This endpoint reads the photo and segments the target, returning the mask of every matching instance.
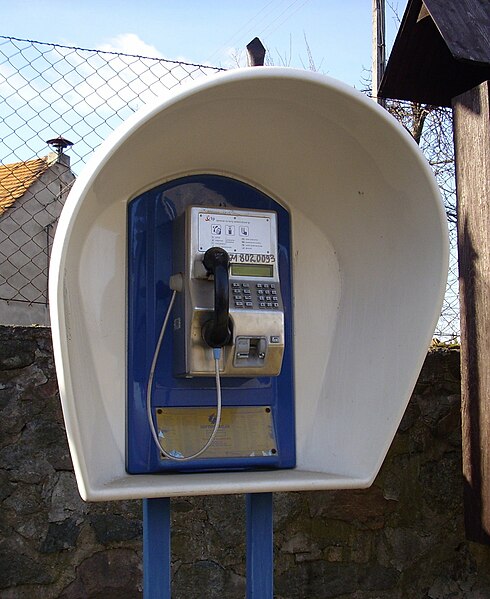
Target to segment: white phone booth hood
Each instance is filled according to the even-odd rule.
[[[300,70],[262,67],[236,70],[201,80],[140,111],[114,132],[95,154],[74,185],[60,218],[52,253],[50,280],[51,319],[56,365],[68,439],[80,493],[88,501],[167,496],[368,487],[375,478],[399,424],[416,381],[440,312],[447,274],[448,245],[445,215],[434,177],[415,143],[387,112],[355,90],[328,77]],[[292,221],[297,467],[291,470],[173,474],[128,475],[125,468],[127,201],[144,191],[181,176],[206,173],[223,175],[246,182],[268,194],[290,211]]]

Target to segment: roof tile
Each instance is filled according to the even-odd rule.
[[[51,163],[50,156],[47,156],[30,160],[4,165],[0,165],[0,216],[9,208],[13,205],[16,200],[23,196],[29,188],[49,167]]]

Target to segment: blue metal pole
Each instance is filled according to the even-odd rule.
[[[273,497],[271,493],[246,494],[247,538],[247,559],[246,564],[247,578],[246,599],[273,599]]]
[[[170,599],[171,595],[170,555],[170,498],[143,499],[143,599]]]

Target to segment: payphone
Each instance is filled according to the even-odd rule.
[[[190,376],[213,375],[212,348],[222,347],[220,376],[276,376],[280,373],[284,348],[284,315],[278,266],[277,227],[276,213],[258,210],[188,207],[185,213],[184,230],[173,243],[184,247],[174,249],[176,271],[182,279],[182,292],[177,295],[174,322],[175,346],[175,371],[177,375]]]
[[[72,187],[57,228],[50,266],[50,304],[53,346],[68,440],[81,497],[91,501],[195,495],[359,488],[372,484],[395,433],[424,360],[444,296],[448,253],[446,218],[431,171],[410,136],[376,104],[346,85],[317,73],[284,68],[263,67],[259,69],[235,69],[213,77],[202,78],[138,112],[100,147]],[[277,243],[276,270],[249,271],[253,263],[230,260],[228,322],[220,309],[215,322],[229,324],[230,337],[218,357],[223,416],[212,444],[199,457],[185,461],[166,458],[159,449],[186,457],[204,448],[217,421],[217,391],[214,354],[198,334],[196,352],[212,356],[205,375],[194,374],[184,346],[193,340],[190,314],[205,323],[214,319],[214,275],[186,282],[185,231],[191,209],[275,214]],[[235,303],[232,282],[256,284],[276,276],[285,336],[277,345],[263,329],[239,333],[238,318],[247,311]],[[264,370],[272,366],[272,349],[282,346],[282,362],[277,375]],[[205,244],[235,254],[224,238],[214,237]],[[268,320],[276,307],[262,310],[254,304],[250,316]],[[208,287],[206,304],[191,295],[200,286]],[[265,364],[250,374],[241,359]],[[245,336],[243,357],[232,344]],[[394,338],[406,340],[394,353],[389,341]],[[168,327],[156,352],[166,314]],[[154,442],[148,421],[153,422],[159,445]],[[151,394],[146,393],[154,361]],[[226,375],[225,368],[236,368],[236,374]]]
[[[170,182],[146,192],[131,201],[128,208],[128,337],[127,470],[131,473],[235,469],[288,468],[295,466],[294,393],[293,373],[290,222],[287,210],[272,198],[240,181],[215,175],[195,175]]]

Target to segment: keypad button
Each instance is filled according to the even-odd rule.
[[[264,285],[263,283],[263,287],[266,289],[270,288],[269,287],[269,284],[265,283]]]
[[[259,283],[257,283],[256,286],[257,289],[261,289],[263,288],[263,284]]]
[[[259,306],[262,308],[266,306],[266,303],[264,302],[259,302]]]
[[[275,289],[275,284],[271,283],[270,286],[271,289]]]
[[[273,302],[273,307],[278,307],[279,304],[277,302]]]
[[[241,284],[233,282],[232,285],[233,288],[237,288],[241,286],[239,285]]]
[[[266,289],[265,292],[266,295],[270,295],[270,293],[271,293],[269,289]]]
[[[257,293],[259,296],[264,294],[264,290],[263,289],[259,289],[258,288]]]
[[[241,300],[243,299],[241,295],[240,294],[236,294],[235,296],[234,294],[234,299],[237,300]]]
[[[271,290],[271,295],[277,295],[277,291],[275,290]]]
[[[272,307],[272,303],[270,302],[268,302],[266,303],[267,307]]]
[[[243,301],[235,301],[235,306],[239,307],[243,307],[244,304]]]
[[[246,301],[245,304],[245,306],[250,307],[254,306],[253,305],[253,303],[249,301]]]
[[[242,287],[245,288],[249,288],[250,286],[250,284],[248,283],[242,283]]]

